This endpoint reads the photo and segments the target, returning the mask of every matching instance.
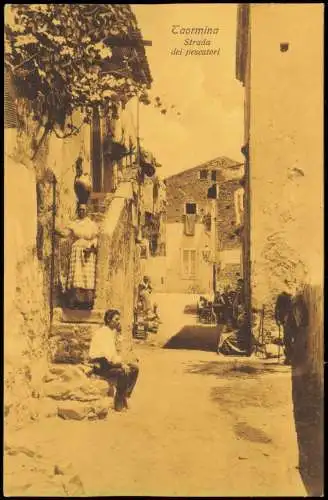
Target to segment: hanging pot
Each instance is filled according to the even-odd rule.
[[[74,190],[77,198],[80,204],[87,204],[88,201],[92,190],[92,181],[90,175],[86,173],[84,173],[79,176],[75,176],[74,186]]]
[[[141,161],[140,164],[141,168],[143,172],[146,176],[151,177],[155,174],[155,168],[152,163],[148,163],[148,162]]]

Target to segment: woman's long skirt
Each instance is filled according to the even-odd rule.
[[[85,248],[81,246],[77,242],[72,246],[67,284],[68,299],[70,307],[92,308],[94,300],[95,288],[96,256],[93,252],[87,255],[84,252]]]

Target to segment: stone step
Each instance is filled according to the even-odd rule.
[[[98,309],[90,310],[84,310],[61,308],[55,308],[53,317],[55,322],[70,323],[84,323],[103,324],[104,318],[105,310]]]
[[[100,377],[90,374],[90,365],[85,365],[81,364],[73,366],[70,364],[57,364],[49,367],[48,371],[43,378],[43,386],[42,391],[43,399],[54,403],[56,410],[55,414],[64,419],[82,420],[85,419],[92,420],[105,418],[111,405],[111,401],[115,392],[115,381],[110,382],[106,381]]]
[[[49,344],[51,356],[51,361],[54,363],[70,363],[75,364],[83,362],[88,358],[88,353],[91,339],[94,331],[99,328],[99,324],[85,323],[66,323],[55,321],[52,325],[49,340]]]

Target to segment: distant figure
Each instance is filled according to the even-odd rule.
[[[222,295],[222,299],[224,302],[224,320],[225,324],[228,329],[231,329],[233,325],[233,304],[235,296],[235,292],[232,290],[230,285],[227,285],[224,290],[224,292]]]
[[[120,354],[122,349],[122,341],[120,317],[120,312],[114,309],[110,309],[106,311],[104,318],[104,325],[95,332],[91,341],[89,352],[90,362],[94,364],[93,373],[105,379],[109,382],[112,382],[113,378],[116,379],[116,391],[114,401],[114,407],[116,411],[121,411],[128,408],[127,398],[131,396],[138,377],[139,369],[136,363],[126,362]]]
[[[143,308],[144,312],[147,317],[153,317],[154,315],[153,307],[151,299],[152,287],[150,279],[148,276],[144,276],[142,281],[139,285],[139,298],[143,306]]]
[[[225,319],[225,309],[226,305],[224,295],[222,288],[215,293],[213,307],[216,317],[218,323],[223,323]]]
[[[291,364],[292,350],[293,343],[294,337],[294,333],[292,311],[292,295],[286,292],[283,292],[277,296],[275,307],[275,318],[276,322],[279,327],[283,326],[283,340],[285,355],[285,364],[287,365]]]
[[[71,249],[67,282],[67,306],[72,308],[89,309],[93,307],[95,291],[95,284],[96,262],[98,225],[87,216],[87,206],[79,203],[77,211],[78,218],[68,225],[66,229],[55,231],[58,235],[65,238],[72,237],[73,241]]]
[[[234,297],[233,300],[232,306],[233,310],[233,320],[236,327],[239,321],[239,317],[242,312],[245,303],[244,292],[244,282],[242,279],[238,279],[237,282],[236,292]]]
[[[308,312],[303,297],[299,294],[293,296],[289,293],[283,292],[276,298],[275,313],[275,318],[277,325],[283,327],[283,339],[285,355],[285,365],[291,365],[294,346],[298,329],[301,327],[307,326],[308,322]]]
[[[218,354],[238,356],[243,356],[249,354],[249,342],[248,338],[249,336],[249,332],[245,324],[239,328],[231,332],[226,332],[221,333],[217,349]]]

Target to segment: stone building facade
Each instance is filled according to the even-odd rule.
[[[17,97],[10,73],[6,72],[5,92],[5,256],[5,413],[8,421],[24,420],[30,413],[32,395],[39,396],[42,392],[43,377],[50,362],[79,363],[85,359],[92,331],[103,322],[103,311],[111,306],[121,310],[123,327],[131,341],[135,294],[141,277],[139,236],[143,227],[143,210],[142,196],[146,176],[140,169],[136,152],[138,144],[136,121],[138,98],[133,98],[118,107],[116,117],[111,120],[99,118],[95,109],[93,123],[83,124],[76,135],[61,139],[52,134],[42,141],[43,128],[39,122],[31,119],[28,101]],[[54,228],[65,227],[76,215],[76,197],[74,192],[75,166],[77,158],[82,158],[83,172],[91,175],[93,188],[89,202],[89,214],[99,225],[99,243],[96,274],[96,296],[94,309],[87,314],[82,311],[67,311],[58,298],[60,281],[65,278],[70,247],[61,244],[54,234]],[[150,86],[151,78],[146,57],[139,54],[145,82]],[[77,111],[73,113],[73,123],[82,123],[84,115]],[[123,148],[125,156],[118,157],[113,152]],[[35,144],[41,144],[36,152]]]
[[[240,187],[238,174],[234,180],[232,173],[237,169],[239,176],[242,165],[227,158],[221,157],[167,178],[166,181],[167,197],[166,230],[166,261],[162,271],[166,273],[164,279],[166,283],[165,291],[178,292],[211,293],[214,288],[224,286],[229,283],[233,286],[241,271],[241,248],[240,239],[236,231],[236,215],[234,193]]]

